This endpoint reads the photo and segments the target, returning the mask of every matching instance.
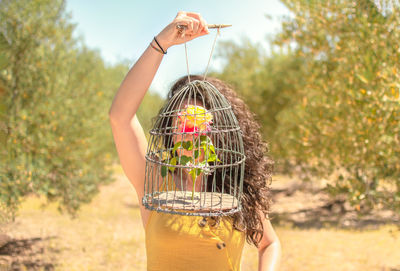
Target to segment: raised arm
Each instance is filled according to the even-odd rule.
[[[109,111],[109,116],[115,144],[121,164],[125,174],[133,185],[137,193],[140,202],[144,194],[145,160],[145,153],[147,149],[147,141],[144,132],[136,114],[142,100],[153,79],[164,56],[164,55],[149,45],[144,52],[134,65],[128,72],[121,84],[113,100],[112,105]],[[199,14],[180,11],[177,15],[176,18],[161,31],[156,37],[158,42],[164,51],[174,45],[189,41],[195,38],[209,33],[207,28],[207,24]],[[141,204],[140,208],[143,222],[145,226],[149,212]],[[184,38],[178,31],[176,24],[183,24],[188,26]],[[156,42],[153,39],[152,43],[154,47],[159,48]]]
[[[144,52],[127,74],[121,84],[117,93],[114,98],[112,105],[109,111],[109,115],[112,121],[126,123],[130,121],[137,111],[142,100],[154,77],[163,58],[164,54],[157,51],[149,45]],[[194,38],[208,34],[207,24],[200,14],[180,11],[174,20],[163,29],[156,37],[157,41],[165,51],[172,46],[194,39]],[[184,36],[179,34],[177,27],[175,27],[179,24],[188,26]],[[150,42],[154,47],[159,48],[154,39]]]

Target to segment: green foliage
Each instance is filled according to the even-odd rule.
[[[289,42],[296,42],[295,54],[306,59],[306,87],[299,90],[303,100],[290,111],[283,112],[280,118],[281,125],[276,133],[287,136],[287,146],[291,153],[299,162],[307,164],[304,168],[318,176],[326,176],[339,168],[346,170],[335,184],[328,186],[327,190],[333,194],[345,193],[351,203],[367,211],[378,205],[400,211],[400,101],[399,97],[400,85],[400,51],[398,41],[400,37],[400,11],[398,7],[384,16],[373,2],[364,0],[356,2],[338,1],[316,2],[311,4],[307,1],[284,1],[296,17],[283,23],[283,30],[274,43],[283,46],[289,46]]]
[[[14,1],[6,0],[0,2],[0,191],[0,219],[14,218],[23,197],[30,194],[42,195],[50,202],[59,202],[59,212],[67,211],[73,218],[82,204],[87,203],[97,194],[99,185],[113,181],[112,176],[111,165],[117,158],[110,127],[108,113],[113,97],[129,67],[126,63],[109,66],[104,63],[97,50],[88,49],[81,40],[77,40],[71,35],[76,26],[69,22],[71,16],[65,12],[65,3],[61,1],[38,0],[30,1]]]
[[[279,114],[286,110],[290,110],[301,98],[300,90],[304,88],[306,71],[305,68],[305,59],[291,53],[273,52],[271,56],[267,56],[259,46],[253,45],[245,38],[242,45],[236,45],[230,41],[224,41],[218,52],[219,56],[226,60],[227,64],[221,73],[215,76],[232,84],[237,92],[256,115],[263,127],[261,131],[264,139],[269,142],[273,142],[270,147],[270,152],[272,156],[280,157],[283,161],[286,157],[287,147],[281,136],[275,133],[280,123],[278,122]]]
[[[227,61],[226,66],[221,74],[216,75],[233,84],[259,118],[263,126],[264,138],[271,143],[272,152],[278,166],[287,165],[284,169],[291,173],[297,164],[309,176],[328,178],[332,173],[339,174],[336,182],[329,184],[326,190],[333,195],[345,194],[351,204],[366,212],[377,206],[400,211],[400,58],[400,10],[398,5],[383,11],[381,7],[389,7],[387,1],[324,1],[288,0],[284,2],[293,15],[282,19],[282,31],[270,39],[273,52],[267,57],[260,48],[247,42],[240,46],[227,42],[221,46],[221,54]]]
[[[145,133],[147,140],[149,140],[150,136],[149,132],[152,127],[153,127],[155,119],[156,119],[157,111],[159,110],[154,110],[160,108],[161,108],[165,101],[160,95],[152,91],[147,91],[138,109],[137,114],[138,118]]]
[[[204,135],[199,135],[201,136],[196,136],[195,143],[190,140],[186,141],[178,141],[174,144],[173,151],[172,150],[173,155],[171,159],[164,159],[162,163],[168,163],[175,166],[178,164],[180,165],[193,166],[201,166],[201,168],[194,167],[190,169],[189,174],[192,178],[193,184],[192,201],[194,197],[195,182],[197,177],[203,172],[208,173],[208,162],[216,162],[214,161],[222,162],[217,156],[212,141],[208,136]],[[195,147],[194,152],[194,157],[190,156],[182,155],[176,156],[175,153],[179,148],[182,148],[189,151],[194,149],[192,148]],[[163,178],[167,175],[167,166],[161,165],[161,174]],[[200,148],[202,148],[204,152],[204,157],[208,157],[202,161],[198,161],[199,154],[200,152]],[[168,167],[171,171],[175,171],[175,167]]]

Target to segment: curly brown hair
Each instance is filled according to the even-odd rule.
[[[235,229],[244,232],[248,243],[257,246],[261,240],[263,235],[262,219],[266,218],[269,219],[270,207],[272,203],[270,188],[274,166],[274,161],[266,154],[269,152],[268,143],[263,141],[260,131],[260,125],[256,119],[256,115],[252,112],[231,85],[219,79],[212,77],[208,77],[204,80],[209,82],[218,89],[221,94],[227,99],[230,104],[241,129],[244,149],[246,158],[245,163],[242,199],[241,197],[242,210],[229,216],[233,219],[233,225]],[[172,98],[176,92],[189,82],[187,74],[178,79],[172,86],[167,96],[168,100]],[[197,75],[190,75],[190,81],[199,80],[204,81],[203,76]],[[264,214],[264,218],[260,217],[258,211],[260,211]],[[220,217],[212,217],[219,223]],[[205,102],[209,105],[209,100]]]

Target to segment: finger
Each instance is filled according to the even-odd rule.
[[[190,24],[193,22],[190,20],[179,20],[176,25],[183,25],[187,27],[180,29],[178,29],[178,36],[176,36],[180,39],[183,39],[187,41],[191,40],[191,39],[193,35],[192,31],[190,32],[189,33],[190,28]]]
[[[186,32],[192,33],[193,31],[193,26],[194,28],[193,21],[191,20],[189,20],[188,28],[189,27],[187,30],[189,30]]]
[[[198,13],[194,12],[188,12],[187,11],[186,16],[190,16],[197,19],[199,22],[200,23],[199,30],[197,33],[204,33],[208,34],[209,32],[207,24],[203,17]],[[202,29],[206,29],[205,31]]]
[[[202,26],[202,31],[200,32],[205,33],[207,33],[208,35],[209,32],[207,24],[203,17],[200,17],[200,21]]]
[[[188,34],[193,32],[193,22],[191,18],[190,17],[187,17],[183,18],[176,22],[180,25],[185,25],[186,27],[186,29],[184,29],[185,33],[187,33]]]
[[[210,33],[206,31],[208,30],[203,29],[202,31],[198,33],[198,36],[201,36],[209,34]]]
[[[193,18],[192,20],[193,22],[193,33],[197,34],[199,31],[200,29],[201,31],[200,26],[200,21],[196,19]]]
[[[185,16],[186,16],[186,12],[184,11],[179,11],[176,16],[176,17]]]
[[[194,19],[195,19],[200,22],[200,21],[202,17],[200,14],[201,13],[191,12],[186,12],[186,16],[188,16]]]
[[[196,19],[200,20],[201,15],[199,13],[193,12],[186,12],[186,15],[192,17],[196,18]]]

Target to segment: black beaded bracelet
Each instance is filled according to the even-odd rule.
[[[154,39],[157,44],[161,50],[162,50],[163,54],[167,54],[167,51],[164,51],[164,50],[158,42],[155,36],[154,35]]]

